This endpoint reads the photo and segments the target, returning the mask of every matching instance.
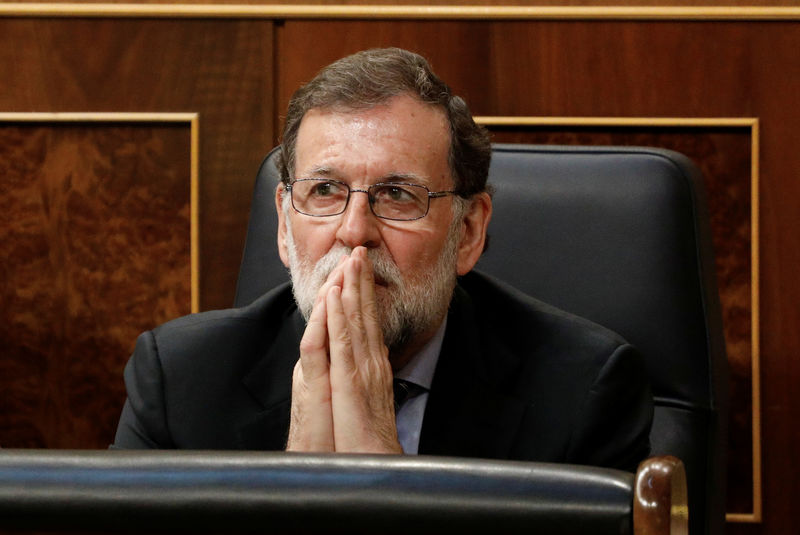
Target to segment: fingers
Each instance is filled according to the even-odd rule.
[[[331,365],[333,373],[340,373],[351,374],[355,366],[351,333],[355,331],[348,323],[345,314],[341,287],[333,286],[327,293],[326,297],[328,341],[330,350]]]
[[[333,430],[335,450],[339,452],[364,453],[402,453],[398,442],[392,395],[392,372],[385,347],[376,353],[370,353],[364,342],[363,333],[355,330],[345,309],[342,290],[334,286],[328,293],[327,307],[331,364],[330,380],[332,397],[331,404],[334,425]]]
[[[326,281],[318,291],[315,304],[300,343],[300,361],[303,367],[304,377],[308,380],[313,380],[318,377],[327,376],[330,364],[328,348],[329,340],[327,296],[331,288],[342,285],[342,266],[346,258],[343,257],[337,266],[331,273]]]
[[[364,316],[361,305],[361,296],[363,289],[361,283],[361,273],[363,269],[363,263],[358,255],[358,251],[364,248],[356,248],[349,258],[342,266],[342,284],[340,292],[329,291],[329,304],[331,312],[328,316],[329,323],[328,327],[331,334],[331,354],[337,357],[335,364],[343,367],[345,373],[350,373],[360,362],[369,357],[369,349],[367,344],[364,323]]]
[[[400,451],[397,438],[392,397],[392,372],[379,323],[372,266],[363,247],[357,247],[342,267],[342,287],[332,286],[326,296],[329,344],[331,363],[330,368],[335,447],[337,451],[362,452],[396,452]]]
[[[315,452],[335,451],[329,354],[328,315],[326,296],[330,289],[342,284],[341,269],[337,267],[319,291],[307,325],[299,346],[300,358],[295,366],[292,381],[292,402],[287,450]]]
[[[326,321],[327,313],[325,300],[319,295],[300,344],[300,358],[294,369],[292,384],[292,402],[287,450],[294,451],[322,452],[335,450],[335,441],[333,431],[333,418],[327,345],[327,332]]]
[[[314,381],[320,378],[327,377],[329,370],[327,317],[327,302],[320,294],[317,299],[300,343],[300,363],[302,367],[303,377],[306,381]]]
[[[401,452],[397,439],[392,398],[392,372],[380,325],[372,266],[363,247],[358,247],[335,268],[320,289],[301,343],[301,358],[295,369],[289,448],[307,451]]]
[[[355,247],[349,259],[342,267],[342,287],[341,298],[344,317],[344,327],[348,329],[349,339],[352,350],[353,363],[346,362],[347,366],[357,365],[365,359],[382,357],[384,344],[376,298],[376,293],[373,269],[364,247]]]
[[[360,271],[360,285],[361,309],[363,317],[363,325],[370,352],[373,353],[378,352],[384,345],[383,335],[380,323],[380,317],[378,309],[373,266],[367,255],[366,249],[362,247],[355,249],[354,253],[362,264]]]
[[[331,407],[330,388],[329,382],[325,378],[324,385],[319,381],[315,384],[309,384],[303,376],[302,366],[299,361],[294,368],[292,388],[292,400],[289,431],[286,450],[291,451],[320,452],[335,452],[335,441],[333,427],[333,415]]]

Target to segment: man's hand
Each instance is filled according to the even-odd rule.
[[[300,358],[294,367],[293,376],[291,418],[287,450],[323,452],[335,450],[331,404],[331,391],[330,386],[327,321],[327,295],[333,285],[342,285],[341,261],[320,289],[300,345]]]
[[[294,369],[292,409],[288,450],[375,453],[403,453],[397,437],[393,404],[392,371],[382,334],[377,306],[372,266],[363,247],[357,247],[330,275],[320,290],[300,347],[300,359]]]

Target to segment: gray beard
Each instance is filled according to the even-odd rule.
[[[390,255],[383,249],[370,249],[366,252],[373,265],[375,278],[383,279],[387,285],[383,291],[376,291],[377,302],[384,342],[391,352],[400,351],[417,336],[437,327],[446,314],[456,282],[456,268],[458,247],[460,235],[460,218],[454,216],[442,253],[430,272],[404,277]],[[284,211],[287,224],[286,242],[293,293],[299,309],[308,322],[319,290],[342,257],[351,254],[352,248],[336,245],[315,264],[300,256],[295,243],[288,214]]]

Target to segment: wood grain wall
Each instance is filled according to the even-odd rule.
[[[600,18],[498,20],[399,18],[304,18],[288,15],[119,16],[20,16],[0,14],[0,112],[189,112],[199,114],[200,309],[227,307],[232,301],[254,174],[263,155],[276,141],[282,115],[291,92],[327,63],[350,52],[373,46],[401,46],[423,53],[480,116],[559,118],[753,118],[758,128],[706,126],[667,129],[640,120],[635,127],[536,126],[492,129],[498,141],[650,143],[677,149],[692,156],[705,171],[714,200],[713,212],[735,394],[728,509],[745,515],[729,525],[730,533],[790,533],[800,473],[792,454],[800,449],[800,402],[793,394],[800,377],[800,306],[798,225],[800,221],[800,105],[800,17],[789,12],[771,19],[646,17],[627,20]],[[189,310],[186,215],[187,145],[185,128],[28,125],[0,121],[0,168],[2,175],[3,324],[18,326],[0,331],[0,446],[104,447],[113,437],[113,420],[122,401],[120,371],[134,343],[135,333]],[[43,191],[61,192],[54,208],[63,219],[75,210],[82,217],[70,220],[78,243],[67,249],[61,229],[42,216]],[[114,212],[125,237],[96,234],[109,228],[111,200],[138,191],[134,210]],[[79,273],[85,282],[67,292],[48,292],[70,273]],[[76,332],[92,333],[69,348],[53,341],[74,338]],[[763,464],[763,516],[757,494],[759,462]],[[77,320],[70,327],[50,319],[68,312]],[[760,425],[754,460],[750,438]],[[70,197],[69,191],[83,185],[85,194]],[[83,252],[61,261],[64,250]],[[141,292],[152,290],[143,307]],[[125,161],[119,170],[108,161]]]
[[[190,136],[187,127],[68,122],[0,123],[0,251],[4,260],[0,328],[3,351],[0,361],[0,442],[3,446],[63,448],[109,444],[108,430],[114,428],[124,390],[118,379],[132,340],[155,319],[165,320],[190,311]]]

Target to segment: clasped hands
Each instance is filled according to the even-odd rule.
[[[393,399],[393,374],[380,324],[373,269],[365,248],[359,246],[340,262],[320,288],[300,346],[300,356],[293,373],[291,418],[286,451],[373,453],[403,453],[397,437]]]

